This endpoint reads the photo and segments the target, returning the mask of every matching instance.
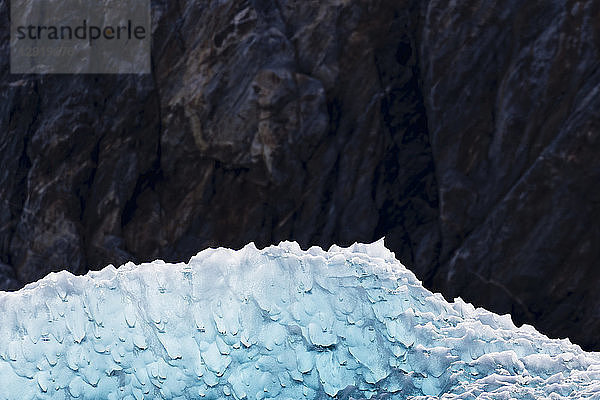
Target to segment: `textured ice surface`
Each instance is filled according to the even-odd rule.
[[[138,266],[129,263],[117,269],[111,266],[79,278],[65,272],[52,274],[16,293],[0,293],[0,399],[52,398],[109,399],[173,398],[276,399],[376,398],[381,399],[428,398],[467,399],[600,398],[600,355],[584,352],[567,340],[551,340],[529,327],[515,328],[509,316],[499,316],[457,300],[452,304],[424,289],[414,275],[400,264],[381,242],[371,245],[355,245],[350,248],[333,247],[327,252],[315,247],[303,252],[294,242],[258,251],[252,244],[239,251],[212,249],[201,252],[187,264],[166,264],[159,261]]]

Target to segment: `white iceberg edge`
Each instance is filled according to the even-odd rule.
[[[431,398],[458,399],[562,398],[600,398],[600,354],[585,352],[568,340],[551,340],[528,325],[517,329],[508,315],[499,316],[456,299],[450,304],[440,295],[429,292],[384,246],[383,239],[372,244],[355,244],[347,248],[332,246],[327,252],[315,246],[304,252],[297,243],[286,242],[260,250],[252,243],[238,251],[221,248],[204,250],[186,263],[170,264],[160,261],[138,265],[131,263],[78,276],[65,272],[54,273],[14,293],[0,292],[0,399],[44,399],[48,398],[109,399],[224,399]]]

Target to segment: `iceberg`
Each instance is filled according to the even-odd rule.
[[[314,247],[304,251],[295,243],[289,242],[259,250],[252,244],[238,251],[221,248],[204,250],[187,263],[170,264],[160,261],[136,265],[111,266],[78,277],[66,272],[53,273],[15,293],[0,292],[0,399],[268,399],[523,399],[600,398],[600,354],[585,352],[568,340],[549,339],[530,326],[516,327],[508,315],[500,316],[457,300],[451,303],[424,288],[417,278],[380,241],[370,245],[356,244],[345,249],[334,245],[327,251]]]

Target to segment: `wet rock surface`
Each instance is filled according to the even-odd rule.
[[[240,247],[252,240],[259,246],[294,239],[304,246],[375,240],[385,235],[387,244],[427,284],[451,298],[457,295],[501,313],[511,312],[518,322],[530,322],[552,336],[567,336],[589,348],[600,348],[600,298],[597,294],[600,233],[600,140],[599,7],[597,2],[547,2],[540,6],[496,2],[396,1],[240,1],[154,2],[152,75],[11,75],[9,69],[8,2],[0,0],[0,167],[0,286],[12,290],[64,267],[76,273],[126,261],[185,260],[206,246]]]

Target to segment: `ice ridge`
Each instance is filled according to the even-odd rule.
[[[0,292],[0,399],[258,399],[408,399],[542,399],[600,399],[600,354],[585,352],[567,340],[551,340],[528,326],[516,328],[509,316],[499,316],[457,300],[449,304],[441,295],[429,293],[380,241],[370,245],[356,244],[348,248],[333,246],[327,252],[315,246],[304,252],[296,243],[285,242],[259,251],[252,243],[239,251],[220,248],[202,251],[187,263],[171,264],[158,261],[137,266],[132,263],[78,276],[65,272],[55,273],[14,293]]]

